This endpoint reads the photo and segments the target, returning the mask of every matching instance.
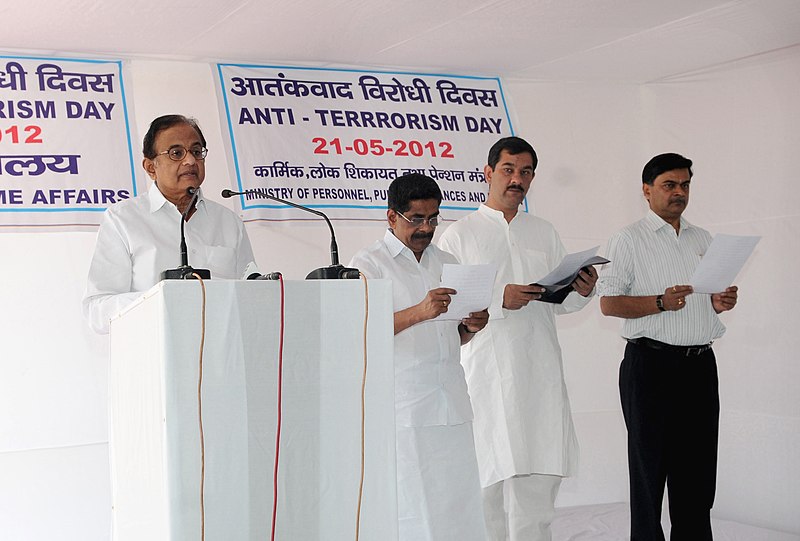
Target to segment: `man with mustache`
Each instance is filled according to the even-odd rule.
[[[611,262],[603,268],[598,288],[603,315],[625,318],[622,335],[627,341],[619,376],[620,397],[627,428],[632,540],[664,540],[660,519],[665,482],[668,486],[672,540],[712,540],[710,513],[715,494],[719,409],[718,380],[716,362],[711,343],[726,331],[717,314],[734,308],[739,290],[735,285],[715,295],[694,294],[688,282],[711,241],[711,234],[691,224],[682,217],[688,203],[692,172],[692,161],[678,154],[668,153],[655,156],[645,165],[642,174],[642,190],[651,210],[643,219],[625,228],[610,239],[607,253]]]
[[[434,179],[415,173],[398,177],[389,185],[387,216],[389,227],[383,239],[358,252],[350,263],[368,277],[392,280],[395,342],[394,348],[398,516],[400,541],[485,541],[485,532],[472,428],[472,411],[460,359],[460,348],[488,323],[488,311],[477,312],[460,321],[433,320],[448,309],[454,289],[439,287],[444,263],[457,263],[454,257],[430,244],[439,221],[440,190]]]
[[[558,234],[549,222],[519,210],[532,183],[538,161],[535,149],[526,141],[517,137],[506,137],[496,142],[490,150],[484,172],[489,188],[487,202],[477,210],[448,227],[440,239],[439,246],[452,253],[464,264],[494,263],[498,265],[489,324],[465,349],[462,359],[475,412],[475,437],[489,540],[549,540],[555,500],[562,478],[576,472],[578,448],[563,374],[561,352],[556,332],[555,315],[579,310],[589,302],[597,277],[596,271],[590,267],[581,271],[572,285],[573,289],[561,304],[538,302],[544,289],[531,283],[547,274],[561,262],[566,253]]]
[[[143,140],[143,167],[153,181],[149,190],[135,198],[118,202],[107,209],[99,229],[82,308],[89,325],[98,333],[108,333],[110,319],[160,280],[160,272],[180,266],[180,225],[182,214],[186,214],[185,233],[192,266],[209,269],[213,278],[238,279],[257,271],[250,243],[242,221],[233,211],[204,197],[200,190],[195,205],[188,209],[192,196],[187,193],[188,188],[199,189],[205,178],[206,141],[196,121],[181,115],[166,115],[153,120]]]

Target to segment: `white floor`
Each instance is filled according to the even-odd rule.
[[[556,517],[552,525],[553,541],[623,541],[629,539],[629,507],[624,503],[594,505],[559,508],[556,513]],[[800,535],[785,533],[724,520],[711,518],[715,541],[800,541]],[[665,525],[664,531],[668,539],[668,525]]]

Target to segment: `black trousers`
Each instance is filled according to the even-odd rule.
[[[660,520],[665,483],[668,488],[672,541],[688,540],[699,541],[712,539],[710,513],[715,497],[719,420],[718,376],[715,356],[711,348],[700,355],[685,356],[666,350],[659,350],[628,343],[620,369],[619,385],[622,408],[627,428],[631,511],[631,541],[664,541]]]

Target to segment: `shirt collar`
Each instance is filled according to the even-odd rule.
[[[485,216],[494,221],[506,227],[510,227],[510,223],[506,221],[504,213],[502,211],[494,209],[482,203],[477,210]],[[517,213],[511,221],[513,222],[515,218],[516,219],[520,212],[519,209]]]
[[[672,227],[673,226],[656,214],[652,209],[648,209],[647,215],[645,217],[645,222],[652,231],[656,231],[666,226]],[[680,229],[681,231],[694,227],[682,215],[679,219]]]
[[[154,181],[149,188],[148,193],[150,204],[150,212],[154,213],[161,209],[165,204],[169,203],[160,191]]]
[[[156,212],[166,205],[168,205],[177,210],[176,206],[167,200],[157,187],[156,182],[153,182],[148,190],[148,194],[150,202],[150,212],[155,213]],[[197,212],[205,208],[205,204],[202,189],[198,187],[198,197],[196,206]]]
[[[401,241],[394,235],[390,228],[385,231],[384,241],[390,254],[393,259],[402,254],[406,257],[412,259],[416,262],[416,257],[412,251]]]

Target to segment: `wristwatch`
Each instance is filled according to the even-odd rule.
[[[658,310],[662,312],[666,310],[663,304],[663,295],[658,295],[656,298],[656,305],[658,309]]]

